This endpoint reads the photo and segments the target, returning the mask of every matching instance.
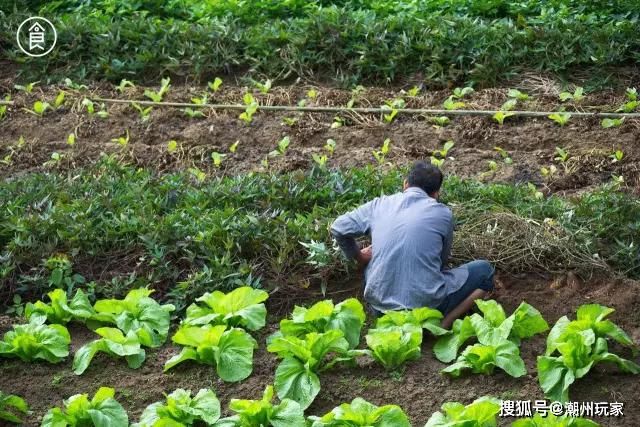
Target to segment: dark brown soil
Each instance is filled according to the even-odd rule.
[[[175,346],[168,344],[158,350],[148,350],[145,364],[139,370],[129,370],[123,361],[99,355],[82,376],[75,376],[71,370],[71,358],[60,365],[29,364],[14,360],[3,360],[0,369],[0,390],[24,396],[32,406],[33,413],[28,419],[28,425],[36,425],[49,407],[63,404],[62,400],[76,393],[93,393],[100,385],[117,388],[119,400],[129,412],[131,419],[136,420],[146,405],[161,399],[163,394],[180,387],[195,390],[206,387],[214,388],[225,408],[231,398],[259,398],[265,386],[272,383],[277,360],[265,350],[264,338],[276,329],[278,319],[271,318],[267,329],[258,336],[260,347],[254,357],[254,372],[248,379],[236,384],[226,384],[218,379],[213,368],[194,364],[185,364],[165,374],[161,373],[163,363],[178,350]],[[535,357],[544,351],[545,337],[540,336],[523,343],[520,348],[530,374],[517,380],[499,371],[490,376],[471,375],[458,379],[445,378],[438,372],[445,366],[434,358],[431,351],[434,339],[426,338],[421,359],[407,365],[404,371],[396,375],[388,374],[372,360],[360,360],[358,368],[336,368],[321,375],[322,391],[306,414],[323,414],[339,404],[359,396],[377,404],[399,403],[409,416],[414,426],[421,426],[446,401],[469,402],[485,394],[511,400],[534,400],[543,398],[536,376]],[[503,278],[494,296],[509,312],[524,300],[537,307],[551,324],[563,315],[571,315],[580,304],[597,302],[616,308],[611,318],[627,331],[636,342],[640,342],[640,283],[631,281],[601,280],[589,283],[548,277],[525,276]],[[572,386],[570,396],[573,401],[624,402],[625,417],[596,419],[604,426],[621,426],[634,427],[640,425],[640,383],[637,376],[619,374],[615,368],[599,365],[585,377]],[[81,325],[71,326],[74,350],[91,338],[92,333]],[[613,346],[614,351],[627,358],[632,358],[631,353]],[[8,328],[7,322],[1,322],[1,332]],[[509,420],[502,420],[500,425],[509,426]]]
[[[376,115],[346,115],[344,126],[333,129],[334,114],[263,112],[256,114],[252,123],[246,124],[238,119],[239,112],[206,111],[207,118],[187,118],[179,108],[155,108],[146,123],[132,107],[119,104],[108,104],[109,117],[105,119],[89,116],[79,102],[87,95],[128,99],[144,99],[142,87],[120,94],[108,88],[93,88],[83,92],[69,91],[65,106],[39,117],[26,111],[37,100],[53,101],[58,91],[56,87],[36,88],[32,94],[12,93],[16,103],[0,123],[0,160],[13,153],[5,164],[0,164],[0,176],[9,176],[38,170],[67,169],[88,164],[99,158],[102,153],[113,153],[130,162],[160,170],[172,170],[195,166],[214,174],[226,174],[263,169],[261,162],[283,136],[290,136],[291,144],[284,157],[271,159],[268,166],[273,172],[313,166],[312,153],[323,153],[323,146],[330,137],[337,142],[335,153],[328,161],[328,166],[359,166],[376,163],[372,151],[380,148],[386,137],[392,139],[392,149],[386,160],[395,164],[405,164],[415,159],[428,158],[448,140],[456,142],[443,166],[446,172],[465,177],[504,182],[531,182],[545,186],[547,191],[568,192],[584,189],[610,181],[613,175],[623,176],[628,189],[640,193],[640,120],[628,120],[618,128],[602,129],[599,119],[572,118],[563,128],[546,118],[509,118],[502,127],[487,117],[451,117],[451,124],[443,128],[434,127],[428,117],[400,116],[391,124],[386,124]],[[613,111],[624,101],[622,94],[607,93],[590,94],[579,106],[566,105],[567,111]],[[554,110],[558,108],[557,87],[549,86],[525,88],[534,98],[517,107],[528,110]],[[275,88],[267,95],[254,93],[262,105],[293,105],[305,98],[308,87]],[[465,101],[469,109],[497,109],[507,98],[505,89],[487,89],[473,94]],[[351,97],[350,92],[318,87],[319,96],[307,106],[345,105]],[[442,101],[450,94],[446,91],[431,91],[414,98],[405,97],[408,107],[441,108]],[[399,95],[399,91],[370,89],[358,98],[357,106],[379,106]],[[210,102],[240,104],[245,88],[224,87],[218,94],[210,94]],[[173,87],[165,100],[186,102],[204,92],[203,88]],[[555,160],[555,146],[569,151],[570,159],[564,166]],[[215,150],[226,155],[220,168],[213,167],[211,155]],[[129,146],[123,148],[111,140],[124,135],[127,130],[130,135]],[[514,161],[512,165],[506,165],[494,147],[505,149]],[[552,177],[542,177],[540,168],[557,165],[557,172]],[[616,150],[623,150],[624,160],[614,163],[609,156]],[[63,156],[60,163],[44,165],[55,151]],[[178,141],[178,151],[168,153],[167,144],[171,139]],[[73,148],[66,144],[67,136],[73,132],[78,138]],[[11,81],[0,85],[0,94],[12,88]],[[228,147],[236,141],[240,143],[236,153],[229,153]],[[298,119],[291,127],[283,122],[284,117]],[[16,145],[21,135],[26,144],[20,149]],[[489,161],[497,162],[497,170],[490,171]]]

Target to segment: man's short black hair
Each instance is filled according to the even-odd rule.
[[[416,161],[413,165],[407,177],[408,187],[416,187],[420,188],[430,195],[438,191],[441,187],[443,180],[443,175],[441,170],[437,167],[429,163],[422,161]]]

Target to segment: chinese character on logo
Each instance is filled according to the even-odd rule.
[[[36,22],[28,29],[29,35],[29,50],[32,51],[36,48],[38,48],[42,51],[46,48],[44,47],[45,41],[45,29],[39,24],[41,23]]]

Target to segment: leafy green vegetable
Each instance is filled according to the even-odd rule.
[[[437,412],[432,415],[424,427],[460,427],[464,426],[475,427],[495,427],[497,424],[497,416],[500,411],[500,403],[497,399],[489,397],[481,397],[470,404],[466,406],[457,402],[448,402],[442,405],[442,412]]]
[[[381,329],[373,329],[369,330],[366,336],[367,345],[371,350],[371,355],[387,369],[390,370],[396,369],[407,361],[414,360],[420,357],[421,352],[422,334],[422,328],[411,323],[407,323],[402,326],[392,326]]]
[[[52,363],[58,363],[68,356],[69,352],[70,336],[67,328],[61,325],[45,325],[46,317],[42,315],[32,316],[28,324],[20,325],[14,325],[12,330],[6,332],[2,341],[0,341],[0,356],[9,357],[17,357],[26,362],[32,361],[38,359],[42,359]]]
[[[47,304],[42,301],[38,301],[35,303],[28,303],[25,308],[25,316],[29,319],[34,315],[45,315],[49,323],[66,324],[72,320],[77,320],[84,321],[94,316],[95,312],[85,293],[81,290],[77,290],[75,295],[70,302],[68,301],[66,292],[61,289],[56,289],[47,294],[52,303]]]
[[[446,334],[449,332],[440,326],[440,322],[443,317],[442,313],[438,310],[427,307],[422,307],[411,310],[395,311],[389,311],[376,320],[376,329],[383,329],[392,326],[401,326],[407,323],[411,323],[422,328],[426,329],[433,334],[437,336]]]
[[[129,367],[133,369],[139,368],[145,360],[145,350],[141,348],[139,337],[133,330],[129,331],[125,336],[119,329],[103,327],[94,331],[103,338],[88,343],[81,347],[75,354],[73,364],[73,369],[76,375],[81,375],[88,367],[95,354],[99,352],[103,352],[115,357],[124,357]]]
[[[330,412],[321,417],[308,417],[313,422],[310,427],[341,427],[345,426],[354,427],[360,426],[373,427],[410,427],[410,423],[406,415],[400,407],[396,405],[386,405],[378,407],[361,398],[356,398],[350,403],[344,403],[334,409]]]
[[[0,391],[0,420],[4,420],[13,423],[20,424],[23,422],[20,416],[29,412],[29,408],[26,402],[20,396],[5,394]]]
[[[320,390],[320,384],[318,373],[329,368],[340,362],[352,362],[355,356],[366,354],[364,350],[350,350],[349,345],[341,330],[331,330],[322,333],[313,332],[306,334],[304,338],[300,338],[293,336],[277,336],[268,345],[268,351],[276,354],[283,359],[277,368],[275,376],[275,388],[280,399],[290,399],[299,403],[304,410],[311,404]],[[332,353],[336,356],[330,361],[325,360],[327,356]]]
[[[64,410],[57,407],[49,410],[43,419],[41,427],[83,427],[87,426],[104,427],[128,427],[128,416],[125,410],[115,399],[115,390],[111,388],[101,387],[90,401],[87,394],[77,394],[64,401]]]
[[[307,333],[314,332],[323,333],[332,330],[339,330],[343,332],[345,338],[349,344],[350,348],[355,348],[359,343],[361,330],[366,317],[362,304],[356,298],[350,298],[334,306],[333,302],[330,300],[321,301],[308,308],[297,306],[293,309],[292,319],[283,319],[280,323],[280,331],[270,337],[269,342],[279,336],[292,336],[303,338]]]
[[[229,329],[224,325],[211,326],[213,325],[195,326],[182,325],[172,339],[174,343],[185,346],[180,353],[167,361],[164,367],[164,372],[187,360],[193,360],[199,363],[215,366],[218,374],[223,381],[234,382],[247,378],[252,373],[253,354],[254,348],[257,348],[257,342],[244,329],[234,328]]]
[[[139,338],[141,345],[149,347],[158,347],[166,341],[170,324],[170,313],[176,308],[170,304],[162,305],[148,296],[154,291],[146,288],[138,288],[130,291],[123,300],[107,299],[97,301],[94,307],[96,314],[93,318],[98,321],[114,324],[126,334],[133,331]]]
[[[529,338],[548,329],[548,325],[538,310],[524,302],[507,318],[502,306],[493,300],[477,300],[476,304],[483,315],[475,314],[455,321],[450,334],[440,337],[434,346],[434,353],[439,360],[446,363],[454,360],[460,348],[467,340],[475,336],[481,343],[494,344],[498,343],[491,336],[495,335],[519,344],[521,340]]]
[[[518,346],[506,339],[502,339],[500,342],[493,344],[477,344],[467,347],[459,357],[456,362],[441,371],[454,377],[459,377],[465,369],[471,369],[473,373],[488,374],[492,374],[495,367],[499,367],[513,377],[519,377],[526,374],[526,369],[520,354]]]
[[[640,373],[640,366],[634,363],[608,351],[607,337],[633,349],[635,354],[637,348],[625,332],[611,321],[604,319],[615,310],[596,304],[590,304],[579,307],[577,313],[577,320],[571,321],[565,316],[559,319],[550,332],[547,339],[547,348],[544,356],[539,356],[537,363],[539,382],[546,396],[550,399],[563,402],[569,400],[569,388],[574,381],[585,376],[596,363],[603,362],[610,362],[616,364],[621,371],[634,374]]]
[[[190,426],[199,421],[210,425],[214,425],[220,417],[221,412],[220,403],[216,395],[212,390],[206,389],[201,389],[193,398],[190,390],[178,389],[167,395],[165,402],[156,402],[148,406],[144,410],[138,423],[134,423],[131,427],[151,427]]]
[[[599,427],[599,424],[593,421],[584,418],[574,417],[570,417],[565,415],[561,416],[557,416],[549,412],[546,416],[542,416],[540,413],[536,413],[533,417],[529,418],[519,419],[512,423],[511,427]]]
[[[272,402],[274,394],[273,386],[267,386],[261,400],[246,400],[232,399],[230,403],[229,408],[237,414],[221,420],[216,426],[225,427],[250,427],[255,426],[292,427],[305,426],[304,412],[300,405],[295,401],[288,399],[283,399],[280,404],[274,405]]]
[[[183,323],[190,325],[225,325],[233,327],[242,327],[253,331],[261,329],[265,324],[267,312],[264,302],[268,299],[268,293],[262,290],[254,289],[248,286],[237,288],[226,294],[219,291],[205,294],[195,301],[205,302],[205,306],[193,304],[187,308],[187,316]]]

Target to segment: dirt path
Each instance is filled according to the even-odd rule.
[[[258,399],[266,385],[272,383],[277,359],[265,351],[264,338],[276,329],[278,319],[271,319],[268,328],[258,336],[260,347],[255,355],[253,376],[237,384],[226,384],[220,381],[212,368],[187,363],[166,374],[162,373],[162,364],[178,350],[170,344],[147,353],[147,360],[139,370],[129,370],[123,360],[113,360],[100,354],[80,378],[72,373],[71,359],[57,366],[42,364],[28,364],[12,360],[3,360],[0,366],[0,390],[25,396],[34,409],[27,425],[36,425],[49,407],[60,405],[63,399],[75,393],[93,393],[100,385],[115,387],[119,393],[118,398],[128,411],[132,420],[136,420],[146,405],[162,398],[162,394],[180,387],[196,390],[207,386],[215,389],[225,409],[231,397]],[[510,378],[498,370],[493,376],[469,375],[459,379],[449,379],[438,374],[444,366],[434,358],[431,351],[433,339],[425,339],[422,358],[409,364],[402,375],[390,376],[371,360],[361,360],[356,369],[338,368],[321,375],[322,390],[307,414],[323,414],[339,404],[359,396],[378,404],[396,403],[402,406],[415,426],[422,426],[443,402],[454,400],[467,403],[485,394],[511,400],[534,400],[543,398],[535,373],[535,357],[544,351],[545,336],[523,342],[521,349],[529,374],[519,379]],[[616,308],[611,319],[624,328],[636,341],[640,343],[640,282],[600,280],[588,283],[575,283],[570,280],[568,285],[555,289],[550,288],[553,278],[523,276],[502,279],[503,285],[494,296],[510,313],[523,300],[537,307],[551,325],[564,314],[571,315],[580,304],[597,302]],[[615,368],[600,365],[572,386],[570,396],[573,401],[624,402],[624,418],[596,419],[604,426],[634,427],[640,425],[640,383],[637,376],[618,374]],[[92,337],[92,333],[82,326],[72,326],[73,351]],[[612,350],[627,358],[632,358],[628,352],[612,346]],[[7,322],[0,322],[0,331],[7,330]],[[509,426],[508,420],[502,420],[500,425]]]

